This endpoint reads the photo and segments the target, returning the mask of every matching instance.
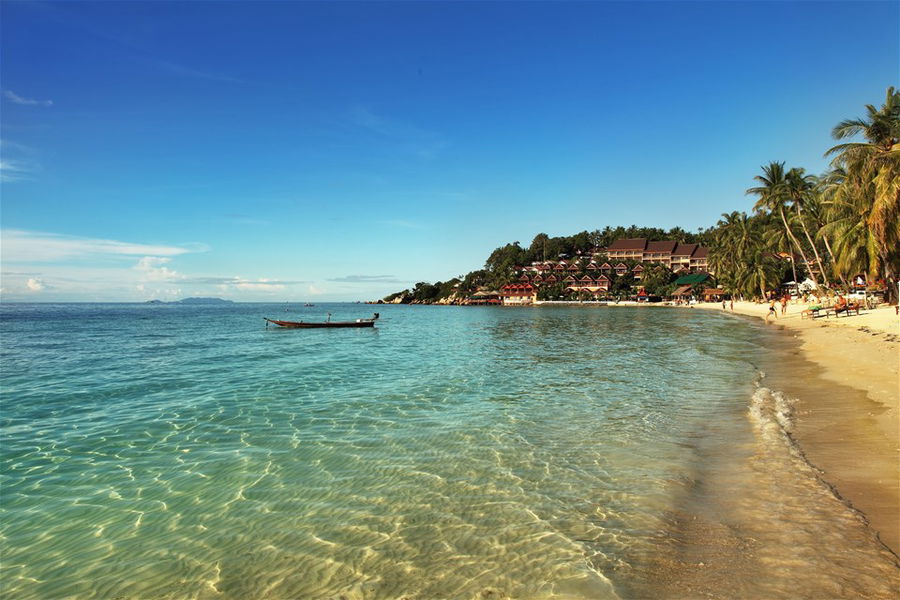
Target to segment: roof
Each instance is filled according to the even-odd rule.
[[[679,256],[691,256],[698,246],[698,244],[683,244],[679,243],[671,254]]]
[[[502,286],[500,292],[502,295],[504,292],[525,291],[530,291],[534,289],[532,285],[528,284],[507,284]]]
[[[683,285],[675,289],[672,295],[675,296],[681,296],[687,294],[691,289],[691,285]]]
[[[697,283],[701,283],[705,282],[710,278],[709,274],[705,273],[693,273],[695,274],[684,275],[675,280],[675,285],[691,285]]]
[[[674,250],[678,243],[674,241],[653,241],[646,244],[645,252],[666,252],[670,253]]]
[[[638,238],[634,239],[618,239],[608,246],[607,250],[644,250],[647,244],[647,240],[644,238]]]
[[[708,248],[702,246],[698,246],[691,258],[706,258],[708,255]]]

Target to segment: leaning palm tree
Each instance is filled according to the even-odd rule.
[[[830,287],[829,281],[817,249],[804,221],[802,209],[815,188],[815,176],[805,174],[805,170],[801,168],[791,168],[785,176],[785,186],[786,192],[797,213],[797,219],[812,249],[820,272],[826,287]]]
[[[879,110],[873,105],[866,105],[866,118],[845,120],[835,126],[832,132],[833,137],[840,140],[861,135],[865,141],[839,144],[828,150],[825,155],[834,157],[833,166],[843,168],[847,174],[843,184],[845,196],[854,194],[863,196],[846,201],[865,213],[867,226],[871,231],[877,251],[874,262],[870,263],[867,270],[870,274],[883,274],[887,280],[893,280],[900,266],[897,248],[900,243],[900,92],[888,87],[885,102]],[[893,285],[889,285],[890,294],[894,293]]]
[[[830,190],[834,188],[836,184],[843,180],[841,174],[838,170],[832,170],[816,178],[814,191],[807,200],[805,207],[811,215],[816,227],[817,232],[816,237],[821,237],[832,265],[835,263],[835,257],[829,237],[821,232],[822,227],[826,224],[826,215],[827,209],[826,204],[829,197]],[[838,277],[844,280],[843,274],[835,270]]]
[[[811,265],[799,241],[793,233],[785,215],[785,205],[788,198],[786,176],[784,168],[784,162],[772,162],[768,165],[762,167],[763,175],[758,175],[753,179],[762,185],[746,190],[746,194],[759,196],[754,208],[758,212],[768,211],[780,216],[786,235],[800,254],[804,264]],[[816,284],[819,284],[814,274],[810,272],[811,277]]]

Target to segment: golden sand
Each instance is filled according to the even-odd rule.
[[[778,318],[770,320],[770,325],[798,339],[805,358],[819,367],[817,374],[827,385],[796,381],[789,391],[799,397],[797,439],[809,461],[823,472],[823,476],[847,502],[864,514],[881,539],[896,554],[900,554],[900,368],[900,322],[893,306],[863,312],[859,315],[810,319],[801,317],[805,304],[789,304],[785,316],[778,305]],[[734,313],[764,319],[769,310],[767,304],[734,302]],[[696,305],[697,308],[722,311],[721,303]]]

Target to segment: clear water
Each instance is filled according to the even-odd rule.
[[[769,354],[771,335],[758,326],[711,312],[645,308],[498,308],[323,305],[309,308],[245,304],[204,307],[133,305],[2,305],[2,412],[0,416],[0,592],[10,598],[410,598],[495,598],[784,597],[884,597],[892,597],[897,575],[896,557],[881,546],[860,516],[839,500],[791,444],[789,400],[758,386],[761,355]],[[331,310],[336,320],[369,316],[372,307],[383,314],[375,330],[283,330],[265,327],[262,316],[312,320]]]

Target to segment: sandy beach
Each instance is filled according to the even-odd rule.
[[[802,377],[784,378],[776,384],[798,398],[795,437],[810,463],[821,470],[822,478],[831,485],[842,498],[864,515],[884,543],[896,554],[900,553],[900,373],[900,322],[893,306],[884,307],[847,317],[807,319],[800,318],[806,304],[789,304],[786,313],[771,321],[770,325],[797,339],[803,358],[816,366],[816,374],[821,383],[807,382]],[[749,302],[734,302],[734,314],[764,319],[769,305]],[[721,303],[694,305],[701,309],[722,311]]]

